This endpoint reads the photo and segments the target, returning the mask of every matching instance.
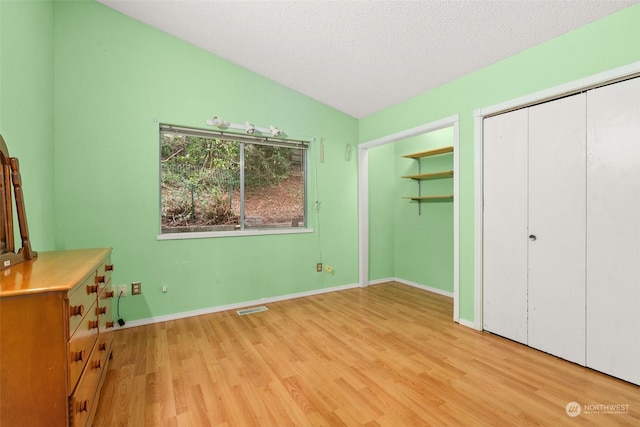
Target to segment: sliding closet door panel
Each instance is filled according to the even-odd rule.
[[[589,91],[587,97],[588,114],[587,225],[587,366],[640,385],[640,77],[631,80]]]
[[[525,344],[527,340],[527,164],[527,110],[523,109],[493,117],[484,120],[484,154],[483,163],[484,177],[483,272],[483,329]]]
[[[529,227],[528,252],[529,256],[528,293],[528,344],[533,347],[583,365],[585,358],[585,269],[586,141],[586,128],[585,93],[572,96],[529,108]]]

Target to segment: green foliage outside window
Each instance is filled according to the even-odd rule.
[[[221,226],[220,230],[229,229],[237,229],[241,221],[239,209],[240,185],[241,145],[238,141],[161,132],[161,174],[162,224],[163,232],[197,231],[197,227],[214,226]],[[262,194],[269,194],[268,189],[279,185],[285,180],[297,179],[301,184],[293,203],[301,205],[294,207],[281,206],[288,212],[274,216],[284,217],[291,225],[293,216],[297,218],[304,215],[304,180],[302,172],[302,150],[289,147],[244,143],[244,168],[245,192],[251,192],[253,201]]]

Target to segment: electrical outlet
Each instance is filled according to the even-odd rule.
[[[135,282],[131,283],[131,295],[137,295],[141,294],[141,282]]]
[[[167,285],[163,285],[162,287],[162,291],[163,293],[167,293]]]
[[[121,297],[127,296],[127,289],[126,285],[119,285],[118,288],[118,296],[123,296]]]
[[[328,273],[332,274],[334,271],[332,267],[328,265],[325,266],[325,271]]]
[[[317,263],[316,270],[318,272],[322,272],[323,268],[323,267],[322,263]]]

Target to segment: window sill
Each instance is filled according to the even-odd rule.
[[[301,234],[310,233],[314,232],[312,228],[304,228],[271,229],[249,229],[234,231],[198,232],[176,233],[171,233],[161,234],[157,236],[157,240],[172,240],[191,239],[208,238],[231,237],[256,236],[263,235]]]

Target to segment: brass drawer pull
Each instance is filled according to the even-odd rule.
[[[114,291],[112,290],[110,291],[106,291],[104,297],[107,298],[113,298],[114,296]]]
[[[97,285],[87,285],[87,294],[97,293],[98,287]]]
[[[95,278],[95,283],[98,284],[105,283],[106,277],[105,275],[97,275]]]
[[[113,328],[114,326],[114,321],[110,321],[106,322],[106,329]]]
[[[88,330],[94,329],[98,328],[98,323],[100,323],[96,320],[89,320],[88,325]]]
[[[105,267],[105,271],[113,271],[114,269],[114,265],[112,264],[106,264]]]
[[[96,315],[105,315],[107,310],[107,308],[105,307],[96,307]]]

